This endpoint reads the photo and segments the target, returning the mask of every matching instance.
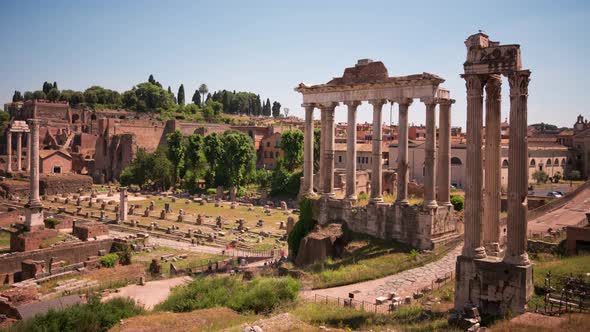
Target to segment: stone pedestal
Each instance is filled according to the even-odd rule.
[[[475,259],[463,256],[458,256],[456,264],[456,278],[455,309],[461,311],[466,304],[472,304],[478,306],[483,313],[503,317],[521,314],[526,311],[527,303],[532,296],[534,289],[532,281],[533,268],[531,264],[524,266],[517,266],[502,262],[492,257],[481,259]]]

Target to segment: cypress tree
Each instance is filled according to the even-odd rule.
[[[201,103],[201,97],[200,93],[198,89],[196,89],[192,97],[192,102],[196,105],[200,105]]]
[[[57,84],[54,80],[52,88],[58,89]]]
[[[181,84],[179,88],[177,96],[178,102],[179,105],[184,106],[185,102],[185,93],[183,84]]]

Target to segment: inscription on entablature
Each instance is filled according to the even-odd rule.
[[[503,74],[519,70],[522,68],[520,51],[520,45],[503,45],[501,46],[492,46],[485,48],[480,48],[474,47],[468,50],[468,61],[464,63],[465,74]]]

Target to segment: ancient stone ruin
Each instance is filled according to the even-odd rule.
[[[327,83],[310,86],[302,83],[294,89],[302,94],[305,111],[304,174],[301,193],[312,198],[316,191],[321,194],[320,199],[314,201],[314,216],[321,225],[345,222],[351,230],[386,239],[393,239],[423,249],[430,249],[458,238],[456,220],[450,200],[450,110],[453,103],[449,91],[438,86],[445,81],[441,77],[427,73],[390,78],[386,67],[382,62],[365,59],[359,61],[354,67],[346,68],[342,77],[335,78]],[[397,166],[397,201],[393,204],[383,203],[383,162],[373,162],[370,172],[370,201],[366,209],[353,206],[357,199],[357,184],[356,125],[356,110],[364,100],[373,106],[372,160],[382,161],[383,150],[382,137],[382,107],[388,103],[397,103],[399,107],[399,156]],[[426,126],[425,199],[422,206],[410,206],[408,202],[408,110],[415,98],[426,105]],[[335,109],[341,102],[348,107],[348,117],[346,169],[346,191],[344,199],[336,199],[334,187],[334,151]],[[313,159],[313,113],[316,108],[321,109],[321,130],[319,186],[314,189]],[[436,109],[439,105],[439,120],[440,134],[436,142]]]
[[[474,306],[478,307],[481,313],[501,316],[523,313],[533,292],[532,277],[532,266],[527,253],[527,182],[528,178],[527,131],[527,102],[530,71],[522,69],[520,45],[503,45],[489,40],[487,35],[479,33],[466,38],[467,57],[462,77],[466,80],[467,96],[467,166],[466,170],[468,185],[465,192],[465,213],[464,248],[456,263],[456,278],[455,309],[459,312],[467,312]],[[502,230],[499,220],[500,208],[500,131],[501,75],[507,76],[510,87],[510,110],[508,184],[508,211],[507,226]],[[483,98],[484,87],[486,95],[486,137],[485,158],[482,154]],[[506,237],[505,241],[501,236],[502,232]]]

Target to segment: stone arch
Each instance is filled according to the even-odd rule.
[[[73,113],[71,122],[74,123],[78,122],[80,118],[81,117],[77,114],[74,114]]]
[[[536,162],[535,159],[531,159],[529,167],[530,165],[530,167],[534,167],[536,166]]]
[[[552,162],[550,158],[548,160],[547,158],[546,165],[547,166],[551,166],[552,164]]]
[[[557,158],[556,157],[553,163],[554,166],[559,166],[559,159]]]
[[[566,164],[566,159],[564,158],[562,158],[561,162],[561,166],[565,166]]]
[[[456,157],[452,157],[450,161],[451,165],[454,166],[458,166],[462,165],[462,162],[460,158]]]
[[[94,120],[92,121],[97,120],[97,118],[96,114],[92,114],[91,116],[91,120]]]
[[[509,164],[508,165],[508,160],[506,159],[505,158],[502,162],[502,167],[507,168]]]

